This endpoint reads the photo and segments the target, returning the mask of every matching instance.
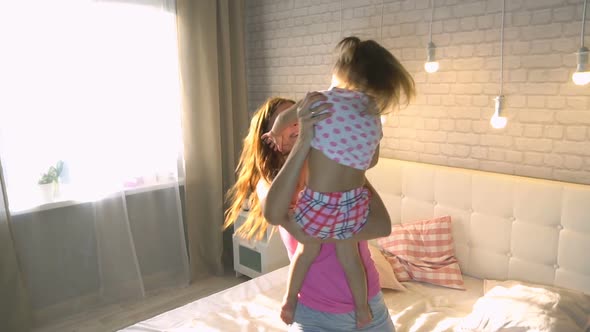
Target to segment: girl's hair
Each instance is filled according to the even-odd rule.
[[[346,37],[336,45],[337,58],[333,71],[337,78],[348,88],[361,91],[374,98],[377,107],[376,111],[377,115],[390,112],[393,108],[402,104],[408,104],[410,100],[415,94],[415,84],[411,75],[393,55],[386,49],[373,40],[362,41],[357,37]]]
[[[224,228],[231,226],[237,219],[239,214],[245,206],[250,209],[247,220],[237,229],[236,233],[248,239],[254,237],[258,239],[263,237],[268,227],[268,223],[264,219],[260,202],[256,190],[258,182],[263,179],[268,183],[272,182],[285,161],[286,157],[279,153],[274,151],[262,141],[261,136],[272,128],[271,120],[279,107],[285,103],[296,103],[292,100],[275,97],[267,100],[254,114],[251,120],[248,134],[243,142],[243,148],[236,171],[238,175],[236,182],[228,192],[226,198],[230,206],[226,211],[225,216]]]

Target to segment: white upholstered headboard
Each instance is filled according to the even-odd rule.
[[[377,166],[366,174],[384,201],[394,224],[416,221],[436,216],[451,215],[456,254],[463,273],[474,277],[499,280],[512,279],[559,286],[582,291],[590,294],[590,186],[477,171],[381,158]]]

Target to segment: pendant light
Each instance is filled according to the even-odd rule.
[[[435,45],[432,41],[432,26],[434,10],[434,0],[431,0],[431,14],[429,28],[429,42],[427,48],[427,59],[424,65],[425,72],[432,73],[437,72],[439,68],[439,64],[436,60],[435,53],[435,49],[436,49]]]
[[[590,83],[590,68],[588,65],[588,61],[589,49],[584,46],[584,40],[585,20],[587,5],[587,0],[584,0],[582,19],[582,25],[580,41],[580,48],[577,53],[577,67],[575,72],[573,73],[572,78],[573,82],[577,85],[585,85]]]
[[[507,123],[507,118],[501,115],[504,97],[502,94],[503,86],[503,46],[504,32],[505,10],[505,0],[502,0],[502,16],[501,27],[500,50],[500,84],[499,95],[494,98],[495,102],[495,108],[494,113],[490,121],[491,126],[496,129],[501,129],[505,127]]]

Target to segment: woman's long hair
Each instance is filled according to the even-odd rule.
[[[268,223],[264,219],[260,202],[256,190],[257,185],[262,178],[269,184],[273,181],[286,159],[281,153],[273,151],[270,147],[261,140],[261,136],[272,128],[270,121],[281,104],[288,103],[296,103],[292,100],[275,97],[267,100],[254,114],[251,120],[248,134],[243,142],[243,148],[236,171],[238,175],[236,182],[228,192],[226,198],[230,205],[225,214],[224,229],[234,224],[243,208],[249,208],[248,219],[234,232],[248,239],[253,238],[259,239],[263,237],[268,227]]]

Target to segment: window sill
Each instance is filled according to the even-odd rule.
[[[22,206],[15,209],[10,209],[10,214],[14,216],[27,214],[66,207],[92,202],[94,200],[84,200],[69,198],[67,197],[59,198],[51,202],[36,204],[29,204],[29,206]],[[184,185],[184,179],[177,179],[164,182],[140,185],[130,188],[124,188],[120,191],[109,196],[117,195],[122,192],[125,196],[129,196],[149,192],[180,186]]]

